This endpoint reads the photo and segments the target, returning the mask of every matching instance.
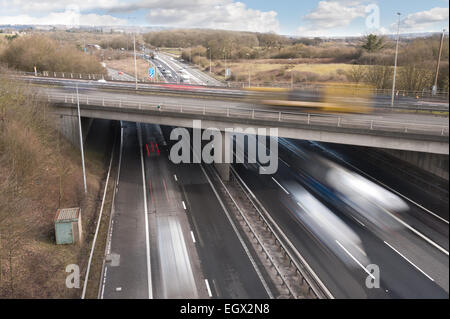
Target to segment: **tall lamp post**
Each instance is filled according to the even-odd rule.
[[[393,82],[391,100],[391,107],[393,107],[394,103],[395,88],[396,76],[397,64],[398,52],[399,38],[400,20],[401,13],[397,12],[398,18],[398,23],[397,38],[396,45],[395,58],[394,67]]]
[[[86,174],[85,165],[84,150],[82,132],[81,124],[80,107],[79,98],[78,85],[76,85],[77,106],[78,122],[79,130],[80,144],[82,163],[83,180],[84,188],[84,193],[87,194],[87,189]]]
[[[133,44],[134,52],[134,61],[135,77],[135,83],[136,91],[138,88],[137,71],[137,67],[136,54],[136,36],[134,32]]]
[[[212,51],[211,47],[208,47],[210,55],[210,65],[209,72],[211,75],[212,71],[212,55],[211,51]]]
[[[248,83],[249,81],[248,87],[251,87],[251,74],[250,61],[250,57],[249,59],[250,53],[246,53],[246,55],[248,58],[248,68],[249,74]]]
[[[436,69],[435,76],[434,84],[432,90],[432,95],[436,95],[437,93],[437,85],[439,69],[440,65],[440,61],[442,52],[443,42],[445,34],[445,29],[443,29],[440,44],[438,57]]]

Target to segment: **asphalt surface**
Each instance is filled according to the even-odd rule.
[[[423,171],[393,157],[370,148],[356,148],[343,145],[318,143],[295,140],[289,140],[294,144],[318,153],[325,157],[330,159],[351,170],[363,175],[379,185],[389,189],[398,194],[408,203],[409,207],[407,211],[397,211],[398,216],[448,251],[449,247],[448,239],[449,235],[448,221],[449,217],[448,182],[429,173]]]
[[[144,202],[141,165],[137,132],[135,123],[124,123],[123,134],[123,144],[119,177],[110,231],[111,239],[108,245],[108,254],[110,261],[105,264],[102,293],[100,298],[111,299],[119,298],[142,299],[149,299],[148,274],[147,270],[146,237]]]
[[[168,71],[167,75],[169,75],[166,79],[170,82],[180,83],[181,74],[186,74],[189,78],[188,82],[183,83],[206,85],[215,86],[224,86],[224,84],[210,76],[184,63],[180,62],[174,58],[167,54],[159,51],[160,52],[155,52],[155,60],[157,64],[164,68]]]
[[[137,124],[128,122],[123,124],[123,146],[119,181],[115,201],[107,262],[105,266],[101,297],[106,299],[121,298],[233,298],[269,298],[268,294],[242,243],[230,223],[222,206],[198,164],[174,164],[168,160],[168,146],[158,125],[140,125],[147,199],[150,272],[147,269],[146,227],[141,158]],[[152,280],[147,280],[149,272]],[[152,285],[149,291],[148,281]]]
[[[349,205],[330,195],[309,181],[310,176],[314,177],[314,173],[305,168],[305,162],[288,156],[282,150],[279,155],[291,165],[291,169],[303,176],[302,181],[312,193],[319,197],[339,216],[345,215],[351,217],[350,221],[354,223],[356,218],[363,221],[365,233],[370,232],[377,238],[386,244],[384,248],[393,249],[389,246],[395,247],[397,256],[391,257],[379,256],[375,263],[380,264],[379,259],[389,260],[393,263],[397,260],[407,258],[414,269],[419,271],[423,275],[440,286],[448,292],[448,224],[435,217],[419,207],[410,203],[405,211],[392,208],[371,207],[370,201],[358,208],[358,212],[353,212]],[[379,214],[381,223],[365,218],[372,214]],[[412,285],[414,276],[408,272],[409,279]],[[422,284],[418,280],[416,291]],[[293,141],[299,145],[302,141]],[[373,256],[366,250],[367,256]],[[380,248],[375,252],[380,253]],[[384,201],[390,201],[387,197]],[[402,280],[399,275],[398,281]]]
[[[145,178],[147,185],[149,219],[150,229],[150,244],[154,298],[190,298],[207,297],[207,290],[203,281],[196,249],[190,233],[191,230],[183,204],[182,195],[169,166],[164,139],[158,125],[141,125],[142,135],[142,145],[145,161]]]
[[[187,212],[193,231],[205,278],[208,280],[213,298],[265,298],[269,297],[242,243],[236,234],[226,215],[226,211],[219,201],[199,164],[175,164],[170,162],[170,166],[177,181],[182,190]],[[167,139],[170,135],[171,128],[162,127]],[[172,141],[168,140],[169,147]]]
[[[112,79],[120,81],[135,81],[135,78],[132,76],[122,72],[111,68],[107,68],[108,76],[112,77]]]

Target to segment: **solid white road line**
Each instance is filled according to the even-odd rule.
[[[436,248],[448,256],[449,252],[442,247],[414,228],[409,225],[386,209],[378,205],[377,206],[401,224],[410,230],[423,239]]]
[[[140,150],[141,163],[142,177],[143,186],[144,204],[144,212],[145,226],[146,248],[147,275],[148,291],[149,299],[153,299],[151,267],[150,258],[150,249],[149,236],[148,213],[146,190],[145,176],[144,163],[143,148],[141,131],[141,127],[139,123],[136,123],[138,130],[139,137],[138,135]]]
[[[289,195],[289,192],[276,180],[273,176],[272,179],[285,193]]]
[[[413,266],[419,271],[432,281],[434,281],[435,280],[428,275],[422,270],[407,258],[396,249],[388,243],[385,241],[383,242],[398,254],[402,257]]]
[[[105,267],[104,270],[103,280],[102,287],[101,295],[100,299],[103,299],[104,295],[104,290],[106,282],[107,270],[109,268]]]
[[[121,163],[122,159],[123,145],[123,132],[122,121],[120,121],[121,129],[121,138],[120,145],[119,160],[118,169],[116,185],[116,192],[118,188],[117,187],[119,183],[120,177]]]
[[[212,294],[209,283],[207,279],[205,279],[205,282],[209,297],[212,297]]]
[[[335,240],[338,245],[356,262],[366,273],[374,279],[376,278],[367,270],[365,266],[360,263],[343,245],[337,240]]]

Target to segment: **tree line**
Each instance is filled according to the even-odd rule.
[[[69,43],[61,43],[44,35],[36,34],[19,37],[10,41],[5,45],[0,53],[0,62],[10,68],[30,72],[34,71],[34,66],[39,71],[69,72],[78,73],[94,73],[99,74],[107,72],[96,57],[85,53],[74,45]]]

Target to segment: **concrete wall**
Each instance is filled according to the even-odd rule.
[[[449,156],[440,154],[434,154],[419,152],[406,151],[398,150],[386,149],[381,150],[390,155],[409,163],[426,171],[442,178],[449,180]]]
[[[80,147],[79,139],[78,117],[73,115],[59,115],[56,119],[58,128],[62,135],[74,145],[78,148]],[[93,118],[86,118],[82,117],[81,120],[82,131],[83,139],[83,143],[85,143],[87,136],[93,122]]]

